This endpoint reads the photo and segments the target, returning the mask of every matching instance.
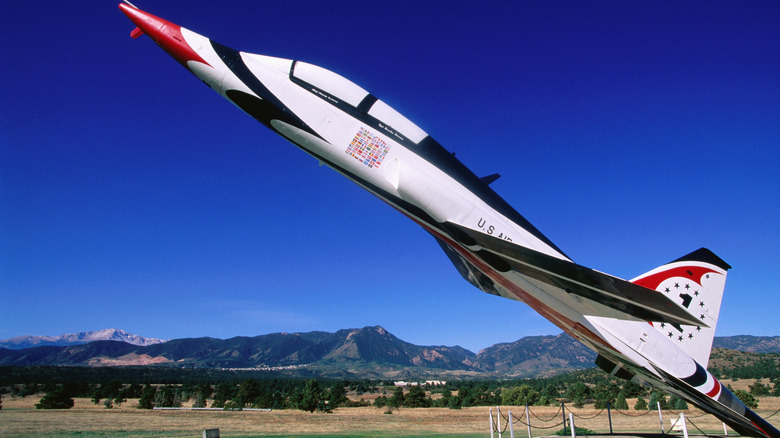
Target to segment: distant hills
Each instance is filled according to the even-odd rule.
[[[12,350],[0,347],[0,365],[22,366],[33,365],[105,366],[151,365],[196,368],[252,368],[279,375],[300,377],[313,376],[341,378],[396,379],[478,377],[534,377],[554,375],[593,366],[596,354],[567,335],[526,337],[514,342],[498,344],[475,353],[458,346],[419,346],[403,341],[379,326],[356,329],[346,329],[335,332],[279,333],[250,337],[236,337],[224,340],[206,337],[178,339],[163,342],[157,339],[147,340],[152,345],[135,345],[123,340],[99,340],[77,345],[51,345]],[[744,349],[755,348],[780,352],[780,337],[732,337],[716,339],[716,345],[735,345]],[[143,342],[124,332],[126,338]]]
[[[521,377],[556,374],[592,366],[596,354],[566,335],[528,337],[512,343],[499,344],[485,349],[476,354],[459,346],[419,346],[403,341],[379,326],[356,329],[346,329],[335,332],[279,333],[250,337],[236,337],[224,340],[206,337],[178,339],[146,345],[134,345],[123,341],[101,340],[78,345],[60,346],[52,345],[13,350],[0,348],[0,365],[24,366],[33,365],[106,366],[152,365],[197,368],[257,368],[289,375],[314,375],[345,378],[392,378],[399,379],[426,376],[488,376]]]
[[[0,348],[5,348],[15,350],[41,346],[63,346],[78,345],[101,340],[119,341],[138,346],[146,346],[165,342],[165,340],[154,338],[146,338],[118,329],[111,328],[97,331],[75,333],[56,336],[20,336],[0,341]]]
[[[763,337],[743,335],[738,336],[722,337],[715,337],[713,344],[713,348],[722,348],[751,353],[776,353],[780,352],[780,336],[768,337]]]

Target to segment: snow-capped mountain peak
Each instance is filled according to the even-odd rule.
[[[95,341],[109,340],[114,341],[118,341],[140,346],[145,346],[162,343],[168,341],[155,338],[147,338],[130,333],[120,329],[111,328],[95,331],[74,333],[57,336],[20,336],[0,341],[0,347],[17,350],[27,348],[41,346],[64,346],[84,344]]]

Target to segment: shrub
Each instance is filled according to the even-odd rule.
[[[587,428],[581,427],[575,425],[575,435],[577,436],[592,435],[596,435],[597,433]],[[554,435],[557,436],[568,436],[571,434],[571,430],[568,428],[557,431]]]
[[[737,390],[733,393],[748,407],[752,409],[758,409],[758,400],[751,394],[743,390]]]
[[[62,388],[58,388],[48,393],[35,405],[37,409],[68,409],[74,406],[74,401],[67,392],[67,391]]]

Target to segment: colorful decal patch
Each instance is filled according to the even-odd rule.
[[[359,131],[355,136],[345,152],[370,168],[378,167],[387,156],[389,148],[385,141],[379,137],[374,135],[367,130],[361,127]]]

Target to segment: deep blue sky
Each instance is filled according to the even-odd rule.
[[[0,21],[5,37],[0,57],[0,339],[27,334],[51,335],[116,327],[149,337],[237,336],[382,325],[402,339],[419,344],[460,345],[475,351],[493,344],[560,331],[523,304],[484,294],[462,280],[433,239],[409,220],[266,129],[201,84],[147,38],[130,39],[131,24],[113,2],[0,2]],[[780,185],[777,174],[780,151],[780,4],[773,2],[566,2],[334,1],[240,2],[136,0],[139,7],[236,49],[312,62],[350,78],[416,122],[478,174],[502,174],[492,187],[578,263],[628,279],[705,245],[731,264],[717,335],[779,335],[780,296],[775,278],[780,260]]]

